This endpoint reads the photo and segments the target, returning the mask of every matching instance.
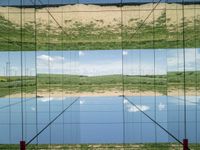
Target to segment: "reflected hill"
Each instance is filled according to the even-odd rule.
[[[57,7],[47,7],[51,15],[47,13],[47,8],[39,8],[36,12],[36,20],[35,20],[33,8],[23,8],[23,22],[20,21],[20,15],[21,9],[12,7],[0,7],[0,50],[5,51],[10,50],[17,51],[21,50],[21,43],[23,47],[22,50],[27,51],[35,50],[35,45],[37,42],[37,50],[94,50],[117,49],[136,49],[140,48],[144,49],[159,48],[183,48],[183,30],[184,28],[185,42],[185,47],[189,48],[200,47],[200,20],[200,11],[194,10],[200,8],[200,4],[184,5],[185,13],[183,19],[182,8],[182,4],[170,4],[162,3],[158,5],[150,3],[152,4],[147,4],[131,6],[127,5],[121,8],[116,6],[109,6],[87,5],[83,4],[69,5]],[[35,31],[37,31],[37,37],[35,42],[34,34],[35,36]],[[22,32],[24,37],[21,42],[21,33]],[[156,7],[156,8],[152,14],[152,7]],[[9,8],[10,15],[7,14]],[[6,38],[9,34],[9,40]],[[20,26],[22,22],[22,30]]]

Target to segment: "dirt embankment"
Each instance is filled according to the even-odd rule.
[[[94,24],[98,26],[113,26],[122,23],[126,25],[132,26],[138,22],[145,19],[149,15],[151,11],[155,6],[155,4],[146,4],[138,6],[132,5],[134,6],[123,6],[122,8],[115,6],[105,6],[91,5],[77,4],[75,5],[69,5],[58,7],[53,7],[37,9],[36,17],[37,17],[36,22],[46,26],[49,22],[53,26],[58,27],[57,23],[53,20],[52,15],[56,19],[58,23],[62,26],[68,27],[74,25],[75,23],[90,24]],[[182,18],[182,4],[172,4],[160,3],[156,8],[154,12],[148,18],[145,22],[151,22],[161,16],[161,15],[166,9],[167,24],[171,24],[180,23]],[[16,24],[21,24],[20,17],[20,12],[21,12],[20,8],[6,7],[0,7],[0,15],[4,16],[7,19]],[[191,21],[198,17],[200,18],[200,4],[196,5],[184,5],[185,13],[184,15],[187,20]],[[21,11],[23,12],[22,18],[23,16],[23,24],[28,23],[34,22],[34,8],[25,8]],[[52,17],[47,13],[47,9],[50,13],[51,11]]]

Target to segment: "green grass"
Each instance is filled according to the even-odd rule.
[[[168,75],[158,75],[134,76],[124,75],[122,79],[122,75],[117,75],[95,76],[90,77],[86,76],[71,75],[49,74],[37,74],[37,80],[35,76],[14,77],[6,77],[0,76],[0,97],[14,94],[19,93],[22,91],[25,93],[36,93],[36,89],[39,91],[51,92],[56,91],[72,92],[74,93],[89,92],[102,93],[108,91],[118,92],[122,92],[123,88],[123,82],[124,84],[124,90],[131,92],[143,92],[148,91],[157,92],[166,95],[170,91],[183,90],[184,86],[184,76],[183,72],[168,72]],[[186,81],[186,89],[188,92],[193,91],[200,91],[200,71],[189,71],[185,73]]]
[[[19,25],[13,23],[0,16],[0,51],[6,51],[11,50],[16,51],[25,50],[23,51],[42,50],[98,50],[121,49],[123,46],[123,49],[149,49],[156,48],[154,49],[165,48],[183,48],[183,27],[181,22],[178,24],[168,24],[166,27],[166,19],[169,23],[171,18],[166,18],[166,13],[164,10],[160,17],[153,21],[154,22],[145,23],[141,26],[142,20],[137,20],[135,25],[130,26],[117,24],[113,26],[109,25],[101,27],[96,22],[92,22],[89,24],[84,24],[80,22],[75,22],[72,26],[63,28],[64,32],[56,28],[51,25],[45,26],[41,24],[37,24],[37,36],[36,41],[34,37],[35,33],[35,26],[33,22],[27,22],[21,29]],[[184,28],[185,34],[185,47],[188,48],[200,47],[200,16],[196,16],[195,20],[192,21],[185,19],[185,24]],[[21,42],[21,32],[22,34],[22,45]],[[37,46],[34,45],[37,41]]]

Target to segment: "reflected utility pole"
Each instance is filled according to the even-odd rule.
[[[6,62],[5,75],[6,77],[10,76],[10,62]]]

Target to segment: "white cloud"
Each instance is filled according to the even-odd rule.
[[[65,100],[65,97],[41,97],[43,98],[38,98],[39,101],[43,102],[56,101],[60,101]],[[83,100],[80,100],[79,103],[81,104],[83,104],[87,101]],[[32,108],[31,107],[31,109],[32,109]]]
[[[46,97],[44,98],[38,98],[39,101],[46,102],[53,100],[53,98],[50,98]]]
[[[159,111],[160,111],[164,110],[166,106],[162,103],[159,103],[158,107]]]
[[[38,73],[49,73],[62,74],[60,73],[69,74],[77,74],[89,76],[111,75],[112,74],[122,74],[122,61],[119,57],[119,60],[99,60],[82,62],[81,60],[77,61],[72,60],[68,60],[63,57],[59,56],[57,56],[41,55],[37,57],[38,63]],[[168,66],[168,71],[176,71],[178,67],[179,69],[177,70],[183,70],[183,50],[181,49],[175,50],[177,49],[168,50],[167,48],[167,65],[163,65],[163,63],[156,63],[156,68],[154,68],[154,64],[152,62],[144,61],[141,62],[141,66],[137,61],[129,60],[131,61],[126,60],[123,65],[123,73],[126,75],[151,75],[158,74],[163,75],[161,74],[166,74],[167,68]],[[194,70],[195,68],[195,51],[196,49],[186,49],[186,70]],[[200,65],[200,55],[197,49],[196,53],[196,62],[199,67]],[[86,52],[82,51],[79,51],[79,56],[84,56]],[[124,55],[128,55],[129,51],[125,50],[124,49],[123,54]],[[73,67],[76,63],[80,65],[75,65],[78,67]],[[50,68],[48,68],[48,65],[50,65]],[[176,57],[179,56],[178,58]]]
[[[137,107],[133,106],[128,109],[129,112],[139,112],[141,110],[141,111],[146,111],[149,110],[150,108],[149,106],[146,106],[146,105],[136,105]],[[138,108],[140,108],[138,109]],[[139,109],[141,109],[139,110]]]
[[[129,112],[139,112],[141,110],[141,111],[146,111],[149,110],[150,108],[149,106],[146,106],[146,105],[136,105],[136,107],[135,106],[129,106],[128,109]],[[138,109],[138,108],[140,108]],[[139,109],[141,109],[139,110]]]
[[[86,54],[82,51],[79,51],[79,56],[84,56]]]
[[[46,65],[50,64],[50,65],[56,62],[62,62],[64,59],[64,57],[59,56],[55,56],[43,55],[39,55],[41,56],[37,56],[37,60],[39,65],[41,64],[45,64]]]
[[[109,60],[101,61],[101,60],[93,62],[82,62],[80,61],[76,68],[71,66],[78,63],[79,62],[72,61],[70,62],[66,60],[61,61],[62,59],[63,58],[57,56],[48,58],[46,55],[41,55],[38,59],[38,65],[37,70],[38,68],[38,73],[50,73],[48,72],[58,74],[63,72],[66,74],[77,74],[89,76],[112,75],[110,74],[122,74],[122,61],[120,60],[114,60],[116,61]],[[140,68],[137,64],[130,62],[128,63],[124,63],[124,68],[123,73],[126,75],[153,75],[154,73],[154,69],[152,64],[150,63],[143,63]],[[165,74],[166,72],[165,68],[163,66],[159,65],[160,66],[157,66],[156,74]],[[49,58],[51,61],[51,63],[48,62]],[[64,72],[63,70],[64,67]]]
[[[124,99],[124,103],[126,108],[128,112],[140,112],[140,109],[142,111],[146,111],[150,109],[150,107],[146,105],[137,105],[135,106],[128,102],[128,100]]]
[[[41,56],[37,56],[37,60],[40,61],[46,61],[44,62],[48,61],[46,62],[50,61],[50,57],[47,55],[39,55]]]
[[[80,104],[84,104],[86,102],[84,100],[80,100]]]
[[[124,56],[128,55],[128,51],[123,50],[123,54]]]
[[[124,104],[128,104],[129,103],[127,99],[124,99],[123,103],[124,101]]]
[[[104,60],[85,61],[85,60],[82,61],[77,59],[75,60],[71,60],[58,54],[56,55],[51,54],[50,56],[47,54],[42,54],[37,56],[37,72],[39,73],[66,74],[78,74],[90,76],[106,75],[115,74],[122,74],[122,61],[120,57],[118,59],[114,57],[114,59],[108,60],[108,58]],[[176,70],[183,71],[183,49],[166,49],[167,54],[167,61],[164,65],[163,61],[166,61],[161,59],[162,63],[156,63],[155,71],[153,61],[149,62],[145,57],[142,61],[140,66],[139,64],[139,60],[136,59],[137,55],[135,56],[136,60],[133,59],[132,55],[128,56],[133,52],[128,50],[123,50],[123,55],[128,55],[124,62],[123,67],[124,68],[123,73],[126,75],[154,75],[154,70],[156,74],[166,74],[167,69],[168,67],[168,71],[178,71]],[[200,49],[185,49],[186,59],[186,71],[191,71],[196,69],[194,64],[196,64],[198,70],[200,70]],[[21,71],[20,66],[19,67],[16,62],[15,64],[11,64],[10,69],[10,76],[17,75],[21,75]],[[29,67],[29,71],[23,68],[23,74],[31,75],[35,75],[35,70]],[[85,56],[87,52],[85,51],[77,51],[79,56]],[[4,75],[6,66],[4,65],[0,71],[0,74]],[[166,58],[164,54],[162,57],[157,57],[157,59]],[[151,55],[148,57],[152,57]],[[194,59],[196,56],[196,60]],[[34,66],[30,67],[33,68]]]
[[[64,99],[61,97],[45,97],[41,98],[38,98],[38,100],[43,102],[54,101],[62,101]]]
[[[77,61],[67,60],[63,57],[59,56],[51,56],[45,55],[41,55],[37,57],[37,65],[38,63],[37,69],[38,73],[47,73],[60,74],[64,73],[65,74],[78,74],[78,68],[76,67],[72,67],[76,65],[74,64],[77,64]]]

